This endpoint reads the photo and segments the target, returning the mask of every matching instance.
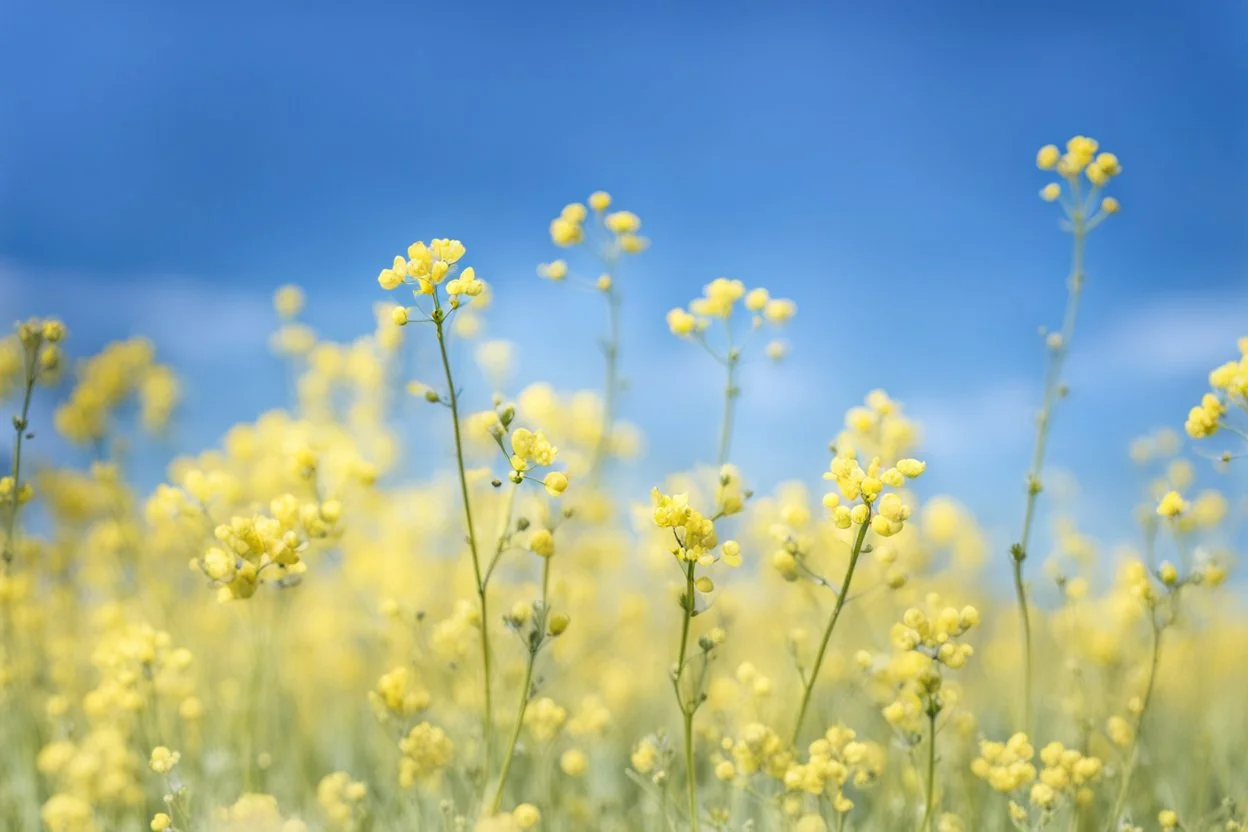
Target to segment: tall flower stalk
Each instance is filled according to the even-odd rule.
[[[458,264],[466,249],[458,240],[436,239],[427,247],[422,241],[408,247],[408,259],[396,256],[391,267],[381,271],[377,281],[387,292],[405,284],[412,286],[419,317],[413,319],[411,307],[399,306],[393,310],[393,322],[401,326],[413,321],[431,323],[435,329],[446,387],[445,395],[431,394],[431,400],[444,403],[451,412],[458,480],[478,603],[484,703],[482,721],[486,768],[488,772],[493,733],[492,718],[493,711],[489,611],[486,575],[482,567],[466,471],[460,414],[459,390],[456,386],[449,357],[447,328],[453,314],[466,303],[485,293],[485,283],[477,278],[472,267],[460,268]],[[431,308],[426,310],[418,303],[422,297],[429,297]]]
[[[899,460],[895,466],[885,468],[876,456],[864,470],[853,455],[835,456],[824,478],[836,482],[837,490],[826,495],[823,502],[831,510],[834,524],[842,530],[855,528],[847,567],[813,662],[808,672],[799,667],[803,690],[789,745],[795,748],[800,742],[802,729],[810,707],[814,690],[834,631],[849,597],[849,591],[869,530],[884,538],[893,536],[901,531],[910,515],[910,508],[895,491],[884,490],[901,488],[908,479],[914,479],[925,471],[925,463],[910,458]],[[812,570],[805,562],[805,553],[795,546],[779,551],[772,562],[786,580],[811,579],[818,585],[831,588],[831,584]]]
[[[601,293],[607,302],[608,332],[602,343],[605,365],[602,409],[598,434],[589,464],[589,475],[592,483],[599,484],[611,452],[621,387],[620,363],[622,299],[616,281],[621,256],[641,253],[648,247],[649,241],[640,235],[641,219],[631,211],[609,211],[614,199],[606,191],[595,191],[587,199],[588,207],[581,203],[567,204],[550,224],[550,236],[558,247],[570,248],[587,243],[594,253],[600,273],[594,280],[573,277],[573,282]],[[553,281],[566,281],[572,275],[567,262],[561,259],[539,265],[538,275]]]
[[[698,653],[692,651],[692,621],[699,613],[698,597],[715,591],[711,577],[697,573],[699,566],[709,567],[721,559],[730,564],[739,563],[736,541],[727,541],[722,548],[722,558],[714,553],[719,544],[714,522],[720,515],[707,517],[689,507],[687,494],[665,495],[655,489],[652,493],[654,522],[659,528],[670,529],[675,544],[670,550],[681,570],[684,582],[679,601],[682,612],[680,636],[676,661],[671,672],[671,681],[681,715],[686,784],[686,797],[690,826],[695,832],[701,827],[697,791],[697,768],[694,750],[694,722],[697,711],[707,698],[706,687],[712,653],[727,637],[723,630],[716,627],[697,639]]]
[[[11,418],[14,434],[11,470],[9,475],[0,479],[0,505],[5,509],[3,549],[1,555],[6,575],[11,569],[15,553],[17,523],[22,507],[32,496],[32,490],[28,482],[24,482],[22,465],[24,444],[29,434],[30,411],[35,386],[42,380],[51,378],[59,368],[61,355],[58,345],[65,335],[65,328],[59,320],[36,320],[19,323],[16,335],[16,349],[20,350],[22,371],[21,380],[22,395],[20,411]],[[0,348],[11,348],[1,344]]]
[[[1036,433],[1031,461],[1025,480],[1026,499],[1021,531],[1010,551],[1014,586],[1020,616],[1023,665],[1023,730],[1029,732],[1033,717],[1033,642],[1024,566],[1029,553],[1039,493],[1043,490],[1042,477],[1048,443],[1058,402],[1068,393],[1063,378],[1063,370],[1074,335],[1084,281],[1084,256],[1086,236],[1109,215],[1119,211],[1119,203],[1111,197],[1101,197],[1101,188],[1121,171],[1117,157],[1109,153],[1098,153],[1097,141],[1078,135],[1067,143],[1067,151],[1063,155],[1054,144],[1043,147],[1037,154],[1037,166],[1043,170],[1054,170],[1065,180],[1065,186],[1054,181],[1041,190],[1041,197],[1048,202],[1059,201],[1066,215],[1060,224],[1072,235],[1072,262],[1067,281],[1067,301],[1061,329],[1046,336],[1048,355],[1041,407],[1036,419]]]

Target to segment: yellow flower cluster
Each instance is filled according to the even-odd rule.
[[[77,382],[68,400],[54,413],[57,431],[74,443],[85,444],[100,441],[108,435],[112,415],[133,397],[137,397],[142,425],[148,430],[154,432],[164,428],[180,397],[179,385],[171,369],[155,361],[155,350],[150,342],[140,337],[109,345],[99,354],[81,363],[77,369]]]
[[[748,291],[740,280],[719,277],[705,286],[701,297],[691,301],[687,310],[678,308],[669,311],[667,318],[668,325],[673,334],[683,337],[700,337],[710,325],[711,319],[728,320],[731,316],[738,301],[744,300],[744,306],[753,316],[753,327],[758,328],[765,322],[780,326],[790,321],[796,313],[796,304],[790,299],[772,298],[766,289],[758,288]]]
[[[652,516],[654,524],[660,528],[672,529],[675,537],[675,544],[670,551],[679,561],[692,562],[702,566],[711,566],[717,559],[713,552],[719,543],[713,520],[690,508],[688,494],[664,495],[656,486],[651,492],[653,509]]]
[[[402,757],[400,761],[399,778],[400,785],[406,789],[418,783],[431,781],[450,765],[454,755],[454,743],[442,728],[434,726],[427,722],[422,722],[412,728],[399,744]]]
[[[180,753],[172,750],[164,746],[158,746],[152,750],[149,760],[149,768],[154,772],[161,774],[167,774],[171,772],[181,759]]]
[[[886,751],[876,743],[857,741],[855,732],[840,724],[828,729],[823,737],[810,744],[806,763],[792,763],[784,775],[785,786],[791,792],[802,792],[816,796],[829,796],[834,811],[843,814],[853,809],[854,803],[843,791],[848,782],[860,789],[870,786],[880,777],[885,767]]]
[[[368,794],[368,789],[365,783],[353,780],[347,772],[339,771],[330,774],[321,779],[316,788],[317,800],[333,828],[345,832],[354,832],[366,816],[364,802]]]
[[[793,762],[793,752],[783,741],[772,728],[762,723],[755,722],[744,725],[735,741],[727,737],[723,743],[723,749],[732,754],[736,773],[747,777],[758,773],[762,773],[774,779],[783,780]]]
[[[877,389],[869,392],[865,398],[864,405],[851,408],[845,415],[845,426],[835,439],[834,445],[838,454],[868,459],[879,457],[884,465],[891,466],[914,451],[919,443],[919,432],[915,424],[905,416],[903,406],[882,390]]]
[[[514,470],[518,472],[525,472],[535,467],[546,467],[554,464],[558,451],[549,441],[541,431],[534,432],[524,428],[518,428],[511,435],[512,450],[511,463]]]
[[[1033,761],[1035,752],[1026,734],[1017,733],[1006,742],[981,741],[980,756],[971,763],[971,771],[997,791],[1008,794],[1029,786],[1028,801],[1032,809],[1040,812],[1039,827],[1043,827],[1061,806],[1072,801],[1082,805],[1089,804],[1095,796],[1089,785],[1101,778],[1102,762],[1097,757],[1087,756],[1058,742],[1049,743],[1039,752],[1043,767],[1038,774]],[[1009,806],[1010,816],[1018,823],[1028,823],[1030,815],[1027,809],[1012,801]]]
[[[309,538],[325,538],[341,533],[337,525],[341,515],[341,504],[336,501],[302,503],[292,495],[287,494],[272,501],[270,508],[271,515],[236,516],[229,523],[217,526],[212,534],[221,545],[210,548],[192,564],[220,586],[219,597],[222,601],[251,598],[262,581],[283,582],[302,574],[307,566],[299,557],[307,547]]]
[[[1072,194],[1067,209],[1077,222],[1082,222],[1086,210],[1080,190],[1080,175],[1085,176],[1092,187],[1093,194],[1121,172],[1122,168],[1115,154],[1104,152],[1098,153],[1099,145],[1096,140],[1080,135],[1068,140],[1064,154],[1056,145],[1046,145],[1039,150],[1036,158],[1037,166],[1042,170],[1054,170],[1065,179]],[[1057,200],[1062,193],[1062,186],[1057,183],[1050,183],[1041,192],[1042,198],[1050,202]],[[1119,202],[1110,196],[1101,201],[1101,216],[1117,213],[1119,209]]]
[[[582,203],[572,203],[565,206],[557,217],[550,222],[549,230],[552,241],[558,246],[566,248],[580,244],[586,240],[585,224],[589,218],[592,209],[595,226],[605,232],[606,239],[602,243],[602,257],[609,260],[620,254],[636,254],[647,249],[648,240],[640,235],[641,221],[635,213],[625,210],[608,212],[612,202],[611,196],[603,191],[597,191],[588,198],[589,210]],[[553,280],[561,280],[567,275],[567,265],[561,261],[556,261],[540,268],[538,273]]]
[[[559,705],[552,699],[548,697],[541,697],[530,704],[525,713],[524,724],[537,742],[544,743],[551,741],[563,727],[568,717],[566,709]]]
[[[59,319],[31,319],[17,324],[12,335],[0,340],[0,400],[7,398],[13,391],[23,386],[32,386],[37,383],[51,384],[57,380],[62,363],[60,343],[67,335],[66,327]]]
[[[910,514],[910,508],[897,493],[884,489],[905,487],[906,481],[920,476],[926,467],[924,462],[908,458],[899,460],[895,466],[884,468],[879,457],[873,458],[865,471],[854,457],[834,456],[823,479],[835,481],[839,493],[830,492],[824,496],[823,504],[832,511],[833,521],[839,529],[847,529],[854,525],[870,524],[872,531],[882,537],[890,537],[901,531]],[[841,501],[862,501],[851,506]]]
[[[431,701],[430,693],[416,678],[411,668],[404,666],[393,669],[380,677],[374,690],[369,692],[369,700],[380,720],[385,721],[392,719],[403,720],[427,709]]]
[[[400,256],[395,257],[391,267],[381,270],[377,281],[383,289],[389,291],[406,284],[414,287],[414,294],[432,296],[445,281],[445,292],[454,299],[460,296],[477,297],[484,293],[486,288],[484,282],[478,279],[472,266],[462,268],[458,265],[467,250],[461,241],[449,239],[434,239],[427,245],[421,240],[408,246],[406,260]],[[399,307],[394,314],[394,323],[402,325],[408,322],[406,307]]]
[[[173,645],[170,633],[128,620],[119,605],[107,606],[97,612],[90,623],[100,635],[91,659],[100,679],[81,699],[82,723],[72,737],[62,733],[72,722],[69,698],[59,695],[48,700],[46,711],[63,737],[51,740],[39,751],[35,767],[55,792],[44,808],[47,826],[77,832],[94,828],[91,824],[81,825],[75,808],[81,803],[106,811],[125,811],[142,805],[143,795],[141,768],[143,761],[133,748],[141,741],[141,727],[163,712],[178,715],[184,731],[193,731],[203,713],[202,703],[193,694],[190,651]],[[182,755],[164,746],[156,746],[147,761],[153,771],[168,775]]]
[[[1203,395],[1200,403],[1189,411],[1185,424],[1185,430],[1191,438],[1201,439],[1214,435],[1224,424],[1230,406],[1234,405],[1241,410],[1248,409],[1248,337],[1240,338],[1237,345],[1241,355],[1239,359],[1226,362],[1210,372],[1208,382],[1213,391]],[[1223,458],[1229,459],[1229,454]]]
[[[965,642],[960,643],[955,640],[980,623],[979,611],[974,606],[965,606],[961,610],[951,606],[941,606],[939,596],[932,592],[927,599],[927,611],[914,607],[907,609],[898,623],[893,625],[891,636],[894,646],[900,651],[917,651],[952,669],[962,668],[975,651]]]
[[[279,808],[277,798],[269,794],[255,793],[244,793],[232,805],[219,808],[215,813],[216,824],[213,828],[215,832],[307,832],[307,826],[301,819],[284,817]]]

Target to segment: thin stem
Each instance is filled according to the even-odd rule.
[[[620,334],[620,297],[613,285],[606,293],[608,306],[609,326],[608,340],[603,346],[606,364],[604,391],[604,404],[599,436],[595,449],[591,468],[593,481],[597,483],[600,479],[610,448],[617,404]],[[609,269],[608,274],[614,277]]]
[[[1131,781],[1138,758],[1138,754],[1144,719],[1153,695],[1158,669],[1163,627],[1157,620],[1155,611],[1151,616],[1153,638],[1149,673],[1140,711],[1137,717],[1135,731],[1119,791],[1105,829],[1109,832],[1116,828],[1118,820],[1124,809]]]
[[[520,483],[513,483],[509,491],[505,503],[503,518],[498,537],[495,551],[483,577],[483,583],[487,586],[498,564],[510,538],[511,521],[514,511],[515,500]]]
[[[814,686],[817,680],[831,637],[845,604],[858,560],[860,556],[870,522],[870,514],[859,530],[850,553],[850,558],[834,609],[823,634],[820,646],[809,674],[805,681],[803,696],[794,728],[790,745],[796,747],[800,738],[801,731],[810,703]]]
[[[13,543],[20,506],[22,453],[25,435],[29,426],[29,412],[36,380],[36,370],[37,350],[33,348],[26,348],[26,358],[23,401],[20,415],[13,420],[15,433],[11,474],[13,481],[12,501],[6,522],[3,561],[6,574],[10,571],[14,554],[14,547]]]
[[[693,720],[698,704],[696,691],[691,701],[686,702],[681,691],[681,683],[685,669],[691,623],[694,608],[695,578],[696,561],[690,560],[685,569],[686,583],[682,606],[683,610],[682,629],[677,664],[673,680],[675,691],[683,719],[683,730],[689,817],[691,829],[695,832],[699,829],[696,786],[696,773],[693,750]]]
[[[491,807],[491,816],[498,813],[503,793],[508,777],[530,698],[534,667],[546,635],[547,604],[551,558],[545,558],[543,566],[542,591],[539,612],[534,623],[534,630],[531,636],[523,683],[520,692],[515,723],[501,768],[497,787]]]
[[[480,636],[484,690],[483,741],[485,752],[485,768],[488,772],[492,735],[492,715],[491,664],[488,625],[489,621],[486,585],[483,577],[473,519],[465,466],[458,406],[458,397],[449,360],[444,328],[446,318],[435,290],[434,299],[434,320],[437,338],[448,391],[448,400],[453,424],[457,466],[468,537],[479,601],[480,617]]]
[[[695,832],[699,829],[693,744],[693,724],[694,710],[690,709],[684,713],[684,745],[685,763],[687,770],[687,795],[691,828]]]
[[[737,385],[736,377],[739,360],[739,351],[730,345],[725,363],[727,371],[726,383],[724,390],[724,408],[719,439],[717,458],[717,467],[721,467],[728,462],[729,457],[734,421],[736,401],[740,393],[740,389]]]
[[[536,655],[535,651],[531,650],[526,662],[524,680],[520,692],[515,722],[506,753],[504,757],[495,794],[491,806],[491,816],[498,813],[504,789],[507,781],[514,755],[515,750],[523,725],[531,690],[532,678]]]
[[[1031,465],[1026,478],[1026,505],[1020,539],[1011,549],[1014,586],[1022,622],[1023,657],[1024,661],[1023,730],[1029,733],[1033,715],[1033,648],[1031,627],[1023,573],[1023,563],[1027,557],[1035,516],[1037,499],[1042,489],[1041,476],[1056,404],[1062,394],[1062,371],[1074,333],[1084,278],[1084,248],[1088,228],[1083,210],[1079,209],[1072,214],[1073,253],[1066,308],[1059,343],[1049,347],[1049,361],[1046,374],[1042,407],[1038,417],[1036,437]]]
[[[935,803],[934,798],[936,719],[937,713],[936,709],[929,707],[928,711],[929,723],[929,735],[926,777],[926,804],[924,816],[920,828],[921,832],[927,832],[930,828]]]
[[[689,561],[685,570],[686,578],[686,593],[684,597],[682,627],[682,631],[678,657],[676,676],[677,680],[682,677],[687,654],[688,638],[690,631],[695,584],[694,572],[696,564],[694,561]]]

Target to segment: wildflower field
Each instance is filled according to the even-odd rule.
[[[674,310],[629,307],[629,268],[661,234],[602,190],[533,220],[532,236],[550,235],[549,257],[530,279],[580,293],[585,315],[603,320],[599,388],[567,392],[544,382],[510,390],[495,371],[507,350],[479,337],[491,316],[523,315],[474,268],[472,239],[398,240],[356,279],[359,338],[342,344],[322,339],[302,319],[306,297],[297,285],[274,286],[272,353],[290,369],[290,400],[235,426],[213,447],[183,447],[154,491],[130,484],[127,450],[158,438],[179,416],[180,391],[195,386],[140,336],[83,356],[59,319],[22,319],[0,344],[0,394],[12,419],[0,496],[0,828],[14,832],[390,830],[794,830],[1070,830],[1074,832],[1248,829],[1248,631],[1243,596],[1228,583],[1242,494],[1195,487],[1240,464],[1248,399],[1248,337],[1227,345],[1200,401],[1173,401],[1171,427],[1123,446],[1145,471],[1149,489],[1108,569],[1075,527],[1058,531],[1053,554],[1032,552],[1047,511],[1048,440],[1083,426],[1062,419],[1068,354],[1078,350],[1085,265],[1102,226],[1117,223],[1119,158],[1089,137],[1038,150],[1036,186],[1070,243],[1071,262],[1052,262],[1053,281],[1066,281],[1067,307],[1037,312],[1053,324],[1038,340],[1033,462],[1002,500],[1018,519],[1011,546],[994,545],[957,497],[928,491],[921,430],[900,400],[879,389],[857,391],[862,403],[828,420],[829,449],[786,483],[764,491],[734,458],[736,406],[752,395],[742,363],[780,361],[802,341],[782,337],[809,309],[753,280],[705,276],[703,294]],[[666,315],[672,356],[693,352],[723,385],[717,420],[682,440],[708,462],[634,491],[620,485],[643,439],[620,415],[620,401],[648,396],[643,367],[624,382],[620,315]],[[52,433],[82,450],[74,464],[54,464],[39,448]],[[422,442],[405,441],[398,414],[421,411]],[[823,491],[795,484],[822,475]]]

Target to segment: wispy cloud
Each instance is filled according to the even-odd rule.
[[[1231,296],[1181,296],[1157,300],[1137,308],[1113,322],[1099,334],[1094,334],[1072,354],[1071,367],[1072,380],[1079,383],[1120,384],[1144,379],[1163,380],[1205,373],[1215,365],[1233,357],[1236,339],[1248,334],[1248,295]]]
[[[62,316],[77,334],[92,341],[141,334],[153,339],[164,357],[175,362],[212,362],[240,358],[263,348],[274,321],[267,294],[217,286],[211,281],[183,275],[146,275],[101,279],[77,273],[59,273],[29,269],[11,262],[0,261],[0,307],[17,315],[37,314]]]
[[[1110,400],[1128,388],[1165,384],[1177,380],[1202,377],[1212,367],[1233,356],[1236,339],[1248,334],[1248,296],[1189,295],[1160,299],[1134,307],[1078,342],[1071,352],[1068,380],[1084,397]],[[1015,377],[996,380],[944,397],[908,402],[910,411],[925,425],[925,447],[930,454],[948,457],[983,456],[995,454],[1030,440],[1029,424],[1039,403],[1041,379]]]

